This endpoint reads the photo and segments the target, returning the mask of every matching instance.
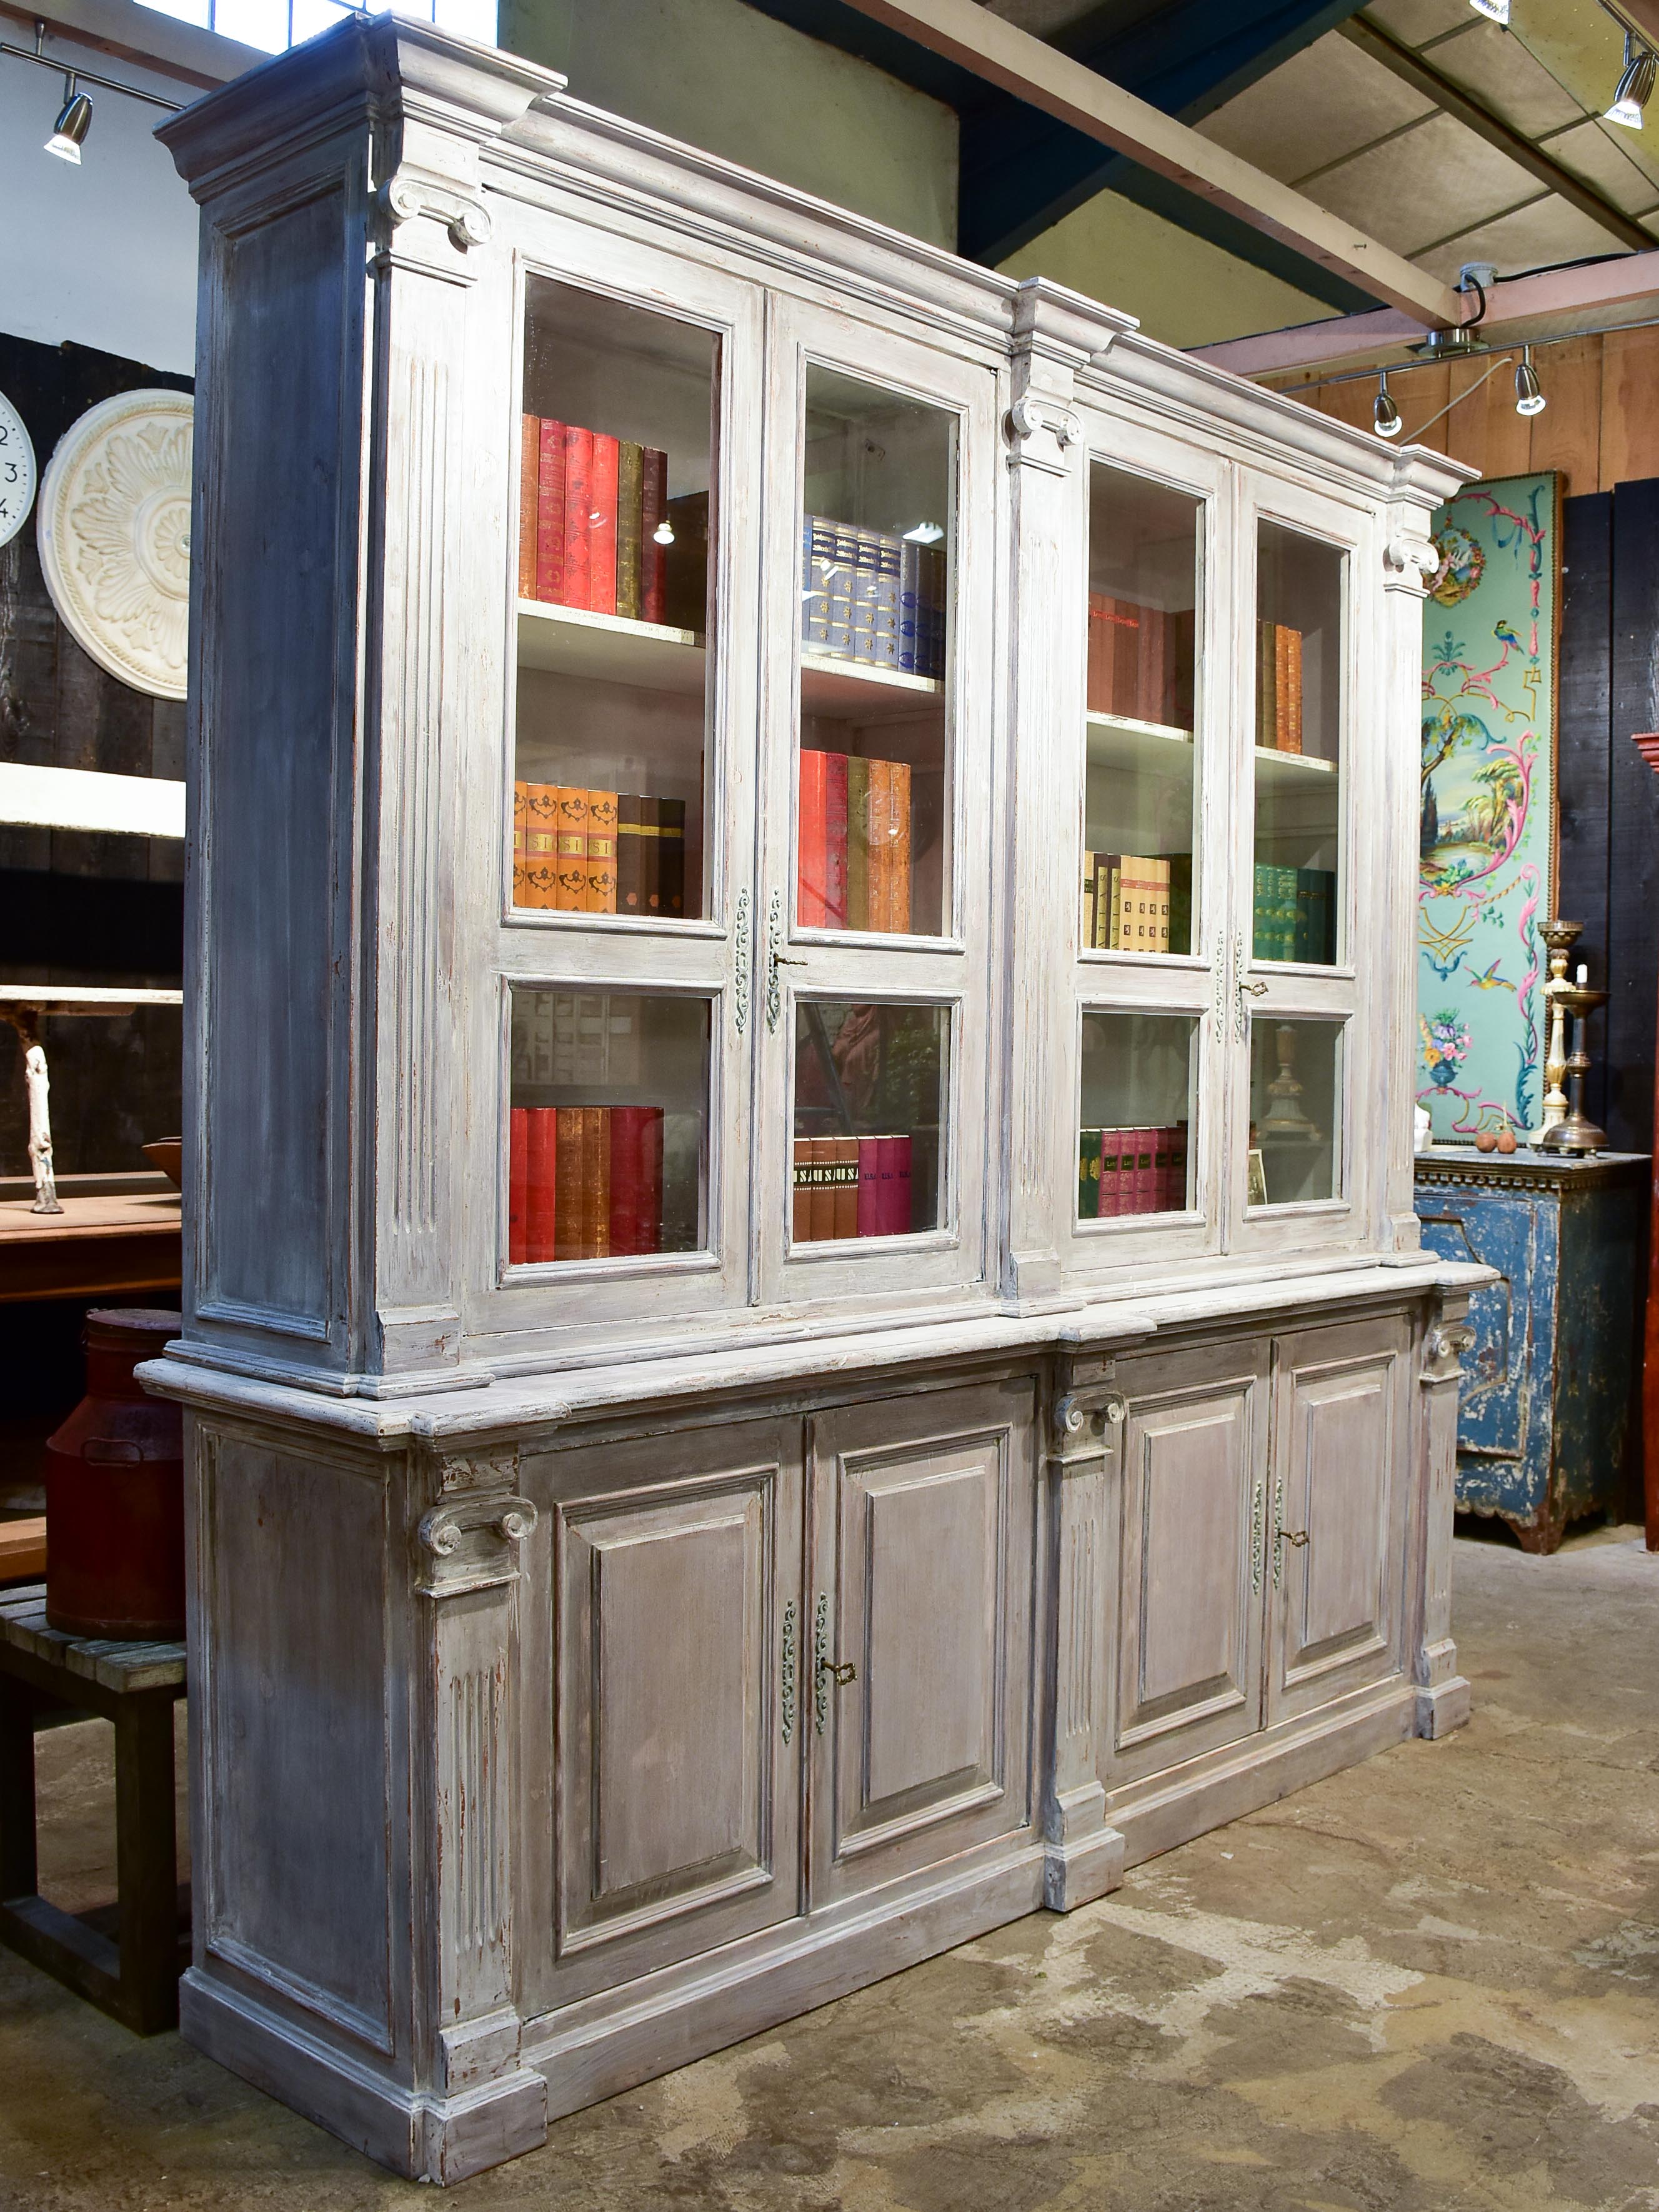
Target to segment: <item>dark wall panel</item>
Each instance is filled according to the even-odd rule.
[[[1656,985],[1659,975],[1659,781],[1630,742],[1632,733],[1659,728],[1659,478],[1616,485],[1613,502],[1608,899],[1611,997],[1605,1017],[1608,1135],[1616,1148],[1645,1152],[1651,1144]]]
[[[1555,914],[1585,924],[1577,952],[1599,986],[1608,973],[1608,870],[1612,637],[1613,495],[1595,494],[1564,501],[1561,634],[1559,647],[1557,780],[1559,837]],[[1585,1107],[1592,1119],[1605,1125],[1607,1084],[1605,1056],[1599,1050],[1585,1090]]]

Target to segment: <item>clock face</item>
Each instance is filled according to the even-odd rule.
[[[36,461],[31,442],[20,415],[3,393],[0,393],[0,546],[6,544],[22,527],[34,501],[37,480]]]

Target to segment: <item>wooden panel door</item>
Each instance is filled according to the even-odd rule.
[[[1269,1722],[1290,1717],[1398,1671],[1407,1486],[1401,1461],[1407,1448],[1407,1331],[1403,1318],[1312,1329],[1277,1340],[1272,1508],[1267,1534],[1271,1589]]]
[[[817,1906],[1027,1826],[1030,1820],[1031,1603],[1036,1492],[1033,1382],[1022,1380],[915,1395],[829,1413],[812,1423],[814,1594],[803,1660],[811,1686],[802,1700],[811,1763],[811,1900]]]
[[[621,1981],[789,1917],[799,1910],[799,1719],[795,1656],[800,1644],[801,1428],[799,1420],[741,1424],[652,1438],[571,1458],[581,1489],[554,1501],[556,1685],[556,1908],[558,2001]]]
[[[1123,1427],[1112,1779],[1125,1783],[1245,1737],[1261,1725],[1261,1597],[1267,1437],[1267,1347],[1262,1341],[1248,1341],[1127,1360],[1119,1372],[1127,1406]]]

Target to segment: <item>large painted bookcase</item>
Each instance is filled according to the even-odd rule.
[[[1387,1744],[1463,1718],[1447,1591],[1462,1314],[1482,1271],[1420,1250],[1410,1159],[1419,631],[1427,518],[1462,474],[1425,451],[1396,452],[1138,337],[1129,319],[1042,281],[1018,284],[587,106],[541,69],[405,21],[360,17],[206,97],[162,131],[203,211],[191,702],[184,1332],[146,1379],[189,1411],[196,1925],[181,2013],[190,2039],[401,2172],[449,2181],[543,2142],[550,2118],[1042,1905],[1063,1911],[1111,1889],[1127,1865]]]

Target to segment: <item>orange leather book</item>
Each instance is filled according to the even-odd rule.
[[[516,908],[530,905],[528,850],[529,817],[529,786],[526,781],[515,780],[514,789],[512,903]]]
[[[557,1109],[555,1137],[555,1248],[552,1256],[562,1262],[582,1257],[582,1189],[584,1159],[583,1132],[585,1109]]]
[[[588,796],[585,790],[561,787],[553,788],[556,829],[556,895],[551,903],[561,911],[582,911],[586,904],[587,884]]]
[[[831,1137],[810,1139],[811,1149],[811,1176],[810,1202],[810,1233],[812,1242],[833,1239],[836,1234],[836,1211],[835,1187],[832,1178],[838,1140]]]
[[[527,413],[521,417],[520,478],[518,551],[519,556],[519,598],[532,599],[537,597],[538,489],[540,452],[540,420]]]
[[[532,908],[550,908],[556,905],[557,845],[556,788],[541,782],[526,782],[525,896],[519,902]]]
[[[1273,744],[1280,752],[1291,750],[1289,719],[1290,686],[1289,664],[1291,632],[1283,624],[1274,624],[1273,633]]]
[[[908,763],[889,763],[889,816],[890,871],[888,893],[889,930],[899,933],[908,933],[912,927],[911,907],[912,847],[911,810],[911,769]]]
[[[592,790],[586,793],[588,816],[586,857],[586,872],[582,910],[591,913],[616,913],[617,889],[617,793]]]
[[[866,867],[866,927],[872,932],[889,933],[893,926],[890,917],[892,872],[890,823],[890,763],[873,758],[867,763],[867,798],[868,842]]]
[[[792,1218],[792,1239],[796,1244],[811,1240],[811,1203],[813,1139],[796,1136],[793,1146]]]
[[[834,1205],[834,1237],[850,1240],[859,1235],[860,1147],[858,1138],[852,1136],[828,1139]]]

